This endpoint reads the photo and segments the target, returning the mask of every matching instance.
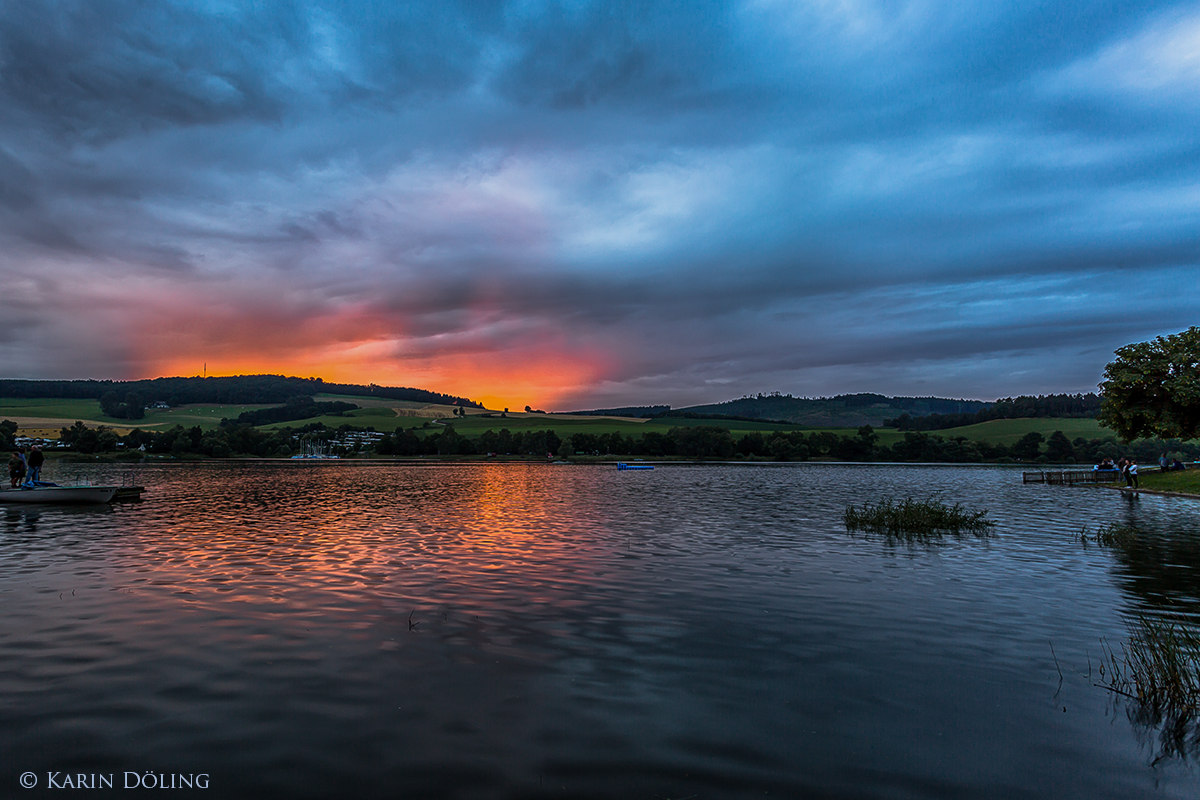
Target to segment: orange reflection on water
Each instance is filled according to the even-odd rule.
[[[593,502],[582,496],[578,480],[561,480],[570,469],[538,464],[418,466],[286,463],[218,468],[184,467],[169,475],[179,483],[168,500],[160,489],[141,508],[164,519],[124,539],[128,586],[155,587],[156,595],[214,607],[231,603],[258,605],[263,613],[336,614],[367,608],[393,616],[431,608],[480,615],[499,607],[512,608],[541,603],[575,605],[586,592],[586,577],[606,573],[605,562],[613,556],[611,544],[580,536],[580,511],[584,511],[589,529],[598,523]]]

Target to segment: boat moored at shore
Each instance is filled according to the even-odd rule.
[[[39,486],[10,489],[0,489],[0,503],[61,503],[102,504],[111,502],[118,492],[120,487],[114,486]]]

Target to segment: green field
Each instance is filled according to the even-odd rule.
[[[487,430],[499,431],[504,428],[512,432],[538,430],[553,430],[563,439],[579,431],[598,435],[620,431],[623,435],[638,435],[647,430],[660,430],[660,428],[650,428],[646,422],[631,419],[627,420],[601,417],[561,417],[553,415],[513,413],[501,418],[498,412],[489,417],[477,414],[457,419],[451,417],[441,418],[454,426],[456,432],[469,437],[477,436]]]
[[[287,427],[296,428],[318,423],[334,429],[346,424],[364,428],[371,427],[377,430],[390,433],[398,427],[418,427],[433,418],[397,417],[394,410],[389,407],[371,407],[344,412],[344,416],[326,415],[300,420],[272,423],[258,427],[264,430],[275,430]]]
[[[444,430],[434,419],[452,425],[459,434],[473,438],[490,429],[496,431],[554,430],[562,439],[577,433],[604,434],[616,432],[636,438],[647,432],[666,433],[671,427],[718,426],[729,429],[736,438],[753,431],[768,434],[775,431],[828,431],[841,436],[856,436],[857,428],[805,428],[799,425],[749,421],[676,418],[643,419],[514,413],[502,418],[498,412],[480,412],[472,408],[465,418],[453,417],[453,407],[366,397],[316,395],[319,401],[340,400],[363,406],[342,416],[329,416],[265,425],[265,429],[299,427],[319,422],[333,429],[348,424],[390,433],[398,428],[422,428],[429,422],[429,431]],[[80,419],[92,424],[102,423],[118,429],[137,427],[149,430],[162,430],[178,424],[188,428],[197,425],[206,430],[216,428],[222,418],[234,419],[241,413],[270,406],[197,404],[165,410],[147,410],[145,419],[132,421],[101,416],[98,400],[48,399],[0,399],[0,418],[15,419],[24,431],[55,431]],[[1037,431],[1048,437],[1059,429],[1069,438],[1094,439],[1114,435],[1091,419],[1052,418],[1044,419],[995,420],[970,426],[928,432],[947,440],[961,435],[971,440],[1010,446],[1030,431]],[[881,428],[876,430],[881,445],[890,445],[904,438],[904,432]]]
[[[147,409],[145,418],[138,420],[119,419],[105,416],[101,413],[98,399],[28,399],[0,398],[0,419],[12,419],[18,423],[21,432],[49,432],[73,425],[76,420],[91,424],[102,424],[121,430],[137,427],[149,430],[162,430],[178,424],[188,428],[197,425],[206,430],[217,427],[223,417],[235,417],[245,411],[267,407],[263,405],[225,405],[201,404],[170,409]]]
[[[101,414],[98,400],[80,399],[46,399],[0,398],[0,418],[41,418],[57,420],[70,418],[71,422],[81,419],[99,420],[104,418]]]
[[[146,411],[146,417],[141,420],[130,421],[126,420],[116,420],[115,424],[152,430],[162,430],[178,425],[189,427],[199,425],[204,431],[218,427],[222,418],[235,418],[243,412],[269,407],[273,404],[238,405],[196,404],[182,406],[170,409],[151,409]]]
[[[314,396],[314,400],[318,402],[326,402],[337,401],[354,403],[364,408],[381,408],[415,410],[430,408],[445,409],[446,414],[450,413],[451,406],[432,406],[428,403],[397,400],[367,396],[336,395],[323,393]]]
[[[993,420],[973,425],[931,432],[946,439],[963,436],[973,441],[986,441],[992,444],[1012,445],[1027,433],[1034,431],[1041,433],[1047,438],[1056,430],[1061,430],[1070,441],[1080,437],[1091,440],[1115,435],[1111,430],[1101,427],[1096,420],[1083,418],[1039,418],[1033,419]]]

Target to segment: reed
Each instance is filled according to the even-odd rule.
[[[1104,642],[1104,655],[1100,673],[1103,687],[1132,701],[1131,716],[1140,723],[1160,729],[1162,756],[1184,755],[1200,746],[1200,632],[1183,624],[1140,617],[1130,625],[1130,634],[1119,655]]]
[[[1103,546],[1127,548],[1136,543],[1139,533],[1136,528],[1119,523],[1113,523],[1099,528],[1092,534],[1086,526],[1079,535],[1080,541],[1084,543],[1092,541]]]
[[[951,506],[937,499],[917,500],[907,498],[899,502],[886,499],[874,505],[865,502],[861,508],[851,505],[844,511],[844,523],[848,531],[865,530],[885,534],[892,537],[908,539],[930,538],[943,533],[959,534],[964,532],[986,535],[995,524],[986,519],[987,511],[967,511],[959,503]]]

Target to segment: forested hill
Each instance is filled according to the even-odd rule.
[[[1059,418],[1095,418],[1101,409],[1101,398],[1093,393],[1083,394],[1064,394],[1029,396],[999,399],[988,407],[974,413],[933,413],[925,416],[915,417],[907,413],[897,418],[885,420],[885,426],[907,431],[924,431],[941,430],[1000,419]]]
[[[974,414],[992,405],[984,401],[951,399],[931,397],[891,397],[875,394],[840,395],[828,398],[799,398],[787,394],[771,393],[745,397],[722,403],[690,407],[675,410],[690,414],[708,414],[784,421],[814,427],[856,427],[864,425],[883,426],[884,420],[907,414],[911,417],[921,417],[932,414]]]
[[[465,398],[414,388],[328,383],[319,378],[303,378],[272,375],[248,375],[228,377],[174,377],[135,381],[80,380],[62,381],[0,380],[0,397],[17,398],[99,398],[112,391],[122,398],[131,392],[147,403],[163,401],[173,406],[195,403],[262,404],[284,403],[290,398],[321,393],[337,395],[368,396],[397,400],[435,404],[460,405],[482,408],[481,404]]]

